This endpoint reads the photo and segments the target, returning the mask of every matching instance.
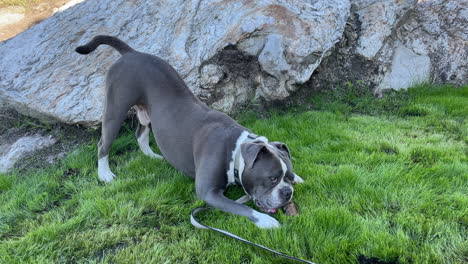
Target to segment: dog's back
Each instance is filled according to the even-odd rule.
[[[207,137],[211,135],[199,135],[205,123],[220,127],[231,126],[240,126],[224,113],[209,108],[194,95],[173,67],[162,59],[156,56],[136,51],[119,39],[109,36],[98,36],[86,44],[75,49],[79,54],[89,54],[102,44],[109,45],[117,50],[122,56],[111,66],[106,79],[106,104],[103,119],[102,139],[99,145],[99,158],[107,157],[110,145],[129,109],[135,105],[141,117],[148,116],[150,120],[146,122],[141,119],[142,128],[137,133],[138,141],[143,135],[146,142],[150,121],[157,143],[165,159],[175,167],[192,177],[195,177],[195,164],[193,155],[194,149],[194,136]],[[148,143],[140,144],[141,149],[149,149]]]

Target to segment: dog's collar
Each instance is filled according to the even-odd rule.
[[[250,195],[243,186],[242,181],[242,176],[244,171],[245,165],[244,159],[241,154],[241,144],[246,143],[259,142],[263,142],[268,143],[268,138],[254,134],[247,131],[243,131],[239,137],[236,142],[236,146],[232,152],[232,159],[229,165],[229,169],[227,173],[228,179],[228,185],[237,184],[241,185],[247,195]]]

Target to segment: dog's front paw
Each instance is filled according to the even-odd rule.
[[[293,184],[299,183],[303,183],[304,181],[301,177],[296,174],[294,174]]]
[[[98,173],[99,179],[107,183],[110,182],[116,177],[114,173],[113,173],[109,170],[99,170]]]
[[[253,214],[254,222],[256,225],[258,227],[263,229],[276,228],[280,227],[280,223],[274,218],[266,214],[255,211]]]
[[[110,170],[108,162],[108,157],[106,156],[98,160],[98,175],[99,179],[105,182],[109,182],[111,181],[116,177],[114,173]]]

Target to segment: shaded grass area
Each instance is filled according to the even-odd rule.
[[[289,217],[280,212],[275,216],[283,226],[276,230],[260,230],[246,219],[216,211],[207,212],[200,217],[207,224],[224,229],[271,248],[320,263],[465,263],[468,259],[468,138],[467,109],[468,87],[454,88],[447,86],[421,86],[405,92],[391,93],[380,100],[366,94],[338,91],[321,94],[309,99],[316,111],[302,111],[300,107],[283,111],[271,111],[262,119],[257,112],[243,112],[238,118],[241,123],[259,135],[287,143],[292,153],[295,170],[306,182],[296,186],[295,199],[300,209],[300,216]],[[190,210],[204,203],[196,199],[193,181],[178,172],[165,162],[147,158],[139,151],[132,131],[125,127],[111,149],[111,167],[119,178],[108,185],[97,181],[96,140],[75,150],[56,166],[24,173],[0,174],[0,262],[11,263],[33,262],[39,263],[285,263],[285,260],[212,232],[193,228],[189,219]],[[237,198],[243,194],[239,187],[230,187],[228,197]]]

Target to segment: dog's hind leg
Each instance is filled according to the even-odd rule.
[[[110,149],[112,143],[116,137],[119,131],[121,124],[125,117],[124,114],[123,118],[119,115],[117,119],[109,118],[109,112],[104,113],[104,119],[102,123],[102,133],[100,141],[98,143],[98,175],[101,180],[105,182],[111,182],[116,175],[110,170],[108,158]]]
[[[111,182],[116,175],[110,170],[108,157],[111,145],[117,136],[122,123],[126,117],[128,111],[134,103],[133,101],[118,102],[119,98],[116,94],[116,89],[112,89],[115,87],[107,87],[107,92],[103,116],[101,138],[98,144],[98,175],[101,180],[105,182]]]
[[[139,146],[142,152],[147,156],[158,159],[163,159],[163,157],[162,156],[155,153],[153,151],[150,147],[149,143],[149,139],[150,129],[149,125],[151,121],[146,107],[142,105],[135,105],[134,107],[137,112],[137,116],[139,120],[139,122],[135,135],[136,135]]]

